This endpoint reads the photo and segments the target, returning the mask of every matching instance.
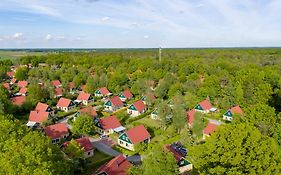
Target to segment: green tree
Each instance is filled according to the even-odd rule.
[[[81,147],[80,144],[73,139],[72,139],[67,146],[64,151],[70,158],[75,159],[83,159],[84,157],[84,151]]]
[[[143,161],[141,166],[139,167],[133,167],[129,170],[129,174],[136,175],[141,175],[139,174],[146,175],[156,175],[160,174],[171,175],[179,174],[178,167],[175,159],[172,153],[164,151],[164,148],[160,146],[156,146],[148,150],[146,157]]]
[[[186,111],[184,107],[184,104],[182,96],[179,94],[177,94],[173,99],[174,104],[172,112],[173,117],[172,118],[172,124],[176,130],[177,130],[179,134],[180,132],[185,126],[187,122],[186,117]]]
[[[218,131],[213,134],[210,138],[207,138],[206,143],[192,147],[189,152],[190,156],[195,168],[198,170],[199,174],[243,174],[281,174],[281,157],[280,150],[274,139],[268,137],[263,135],[254,127],[247,123],[242,124],[225,125],[220,127]]]
[[[86,115],[82,115],[78,117],[77,117],[75,121],[73,123],[73,128],[72,130],[74,134],[80,135],[80,134],[84,135],[88,135],[92,133],[93,132],[93,128],[94,126],[92,118]]]
[[[60,149],[57,145],[53,145],[50,140],[40,133],[26,130],[26,128],[20,125],[18,121],[14,122],[6,118],[11,118],[8,116],[0,116],[0,156],[0,165],[2,169],[0,174],[19,174],[28,175],[33,174],[44,175],[48,175],[59,174],[57,175],[71,174],[72,170],[72,166],[70,162],[65,159]]]
[[[194,115],[194,120],[192,126],[192,133],[193,137],[199,139],[197,138],[201,138],[203,129],[204,129],[205,124],[204,123],[204,115],[202,113],[198,112],[197,111]]]
[[[25,80],[27,79],[28,75],[28,68],[26,67],[21,67],[17,69],[15,74],[15,78],[20,81]]]
[[[166,101],[162,101],[161,104],[160,102],[157,108],[157,113],[159,114],[157,114],[161,122],[161,126],[164,130],[166,129],[168,124],[170,123],[170,119],[168,118],[169,114],[170,116],[172,112],[170,107]]]

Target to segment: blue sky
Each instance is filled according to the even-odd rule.
[[[0,7],[0,48],[110,48],[114,48],[167,47],[239,47],[262,46],[281,46],[281,0],[1,0]]]

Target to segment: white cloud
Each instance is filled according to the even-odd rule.
[[[66,38],[63,36],[54,36],[50,34],[48,34],[45,36],[45,40],[50,41],[54,41],[63,40]]]
[[[148,35],[144,35],[144,39],[149,39],[149,36]]]
[[[110,20],[110,17],[102,17],[101,20],[102,22],[106,22]]]
[[[14,39],[18,40],[16,39],[22,39],[23,38],[23,34],[21,33],[15,33],[14,36],[13,34],[11,38]]]

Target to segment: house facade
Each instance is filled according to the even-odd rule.
[[[95,92],[95,96],[97,97],[110,96],[111,94],[107,88],[105,87],[104,87],[97,89]]]
[[[59,124],[50,125],[46,127],[45,127],[44,131],[46,136],[50,137],[52,140],[52,142],[53,144],[60,143],[62,139],[66,139],[69,135],[68,129],[66,124],[64,123],[57,123]]]
[[[233,116],[236,115],[243,115],[243,112],[241,108],[237,105],[238,106],[235,106],[229,109],[228,111],[223,114],[223,120],[231,121],[233,120]]]
[[[130,116],[135,117],[140,115],[146,112],[147,109],[146,106],[142,100],[139,100],[135,102],[128,107],[127,112]]]
[[[81,101],[82,104],[86,106],[90,103],[94,102],[94,98],[91,94],[87,93],[80,93],[78,96],[76,101],[80,101],[79,102]]]
[[[96,124],[95,122],[96,130],[97,132],[102,135],[109,135],[113,133],[114,133],[114,131],[119,132],[125,129],[121,124],[115,115],[107,117],[105,117],[100,119],[96,119]]]
[[[122,99],[120,100],[124,102],[133,98],[133,96],[131,92],[129,91],[131,90],[126,90],[122,92],[119,96],[119,98]]]
[[[123,107],[124,105],[120,98],[117,96],[115,96],[109,99],[109,100],[105,102],[104,107],[106,111],[108,111],[112,112],[117,110]]]
[[[57,104],[57,109],[65,112],[69,112],[71,109],[75,108],[75,106],[74,102],[71,101],[71,100],[64,98],[60,98]]]
[[[136,127],[126,131],[122,134],[119,136],[118,141],[118,145],[129,150],[134,151],[134,146],[139,143],[149,143],[151,137],[149,133],[143,125],[140,125]]]
[[[210,103],[207,99],[203,101],[196,105],[194,108],[196,111],[204,113],[215,112],[216,110],[216,108],[212,107],[211,103]]]

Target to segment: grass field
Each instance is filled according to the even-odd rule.
[[[31,55],[35,55],[39,56],[40,55],[44,55],[48,53],[46,52],[34,52],[18,51],[10,51],[0,50],[0,59],[10,59],[19,58],[23,56]]]

